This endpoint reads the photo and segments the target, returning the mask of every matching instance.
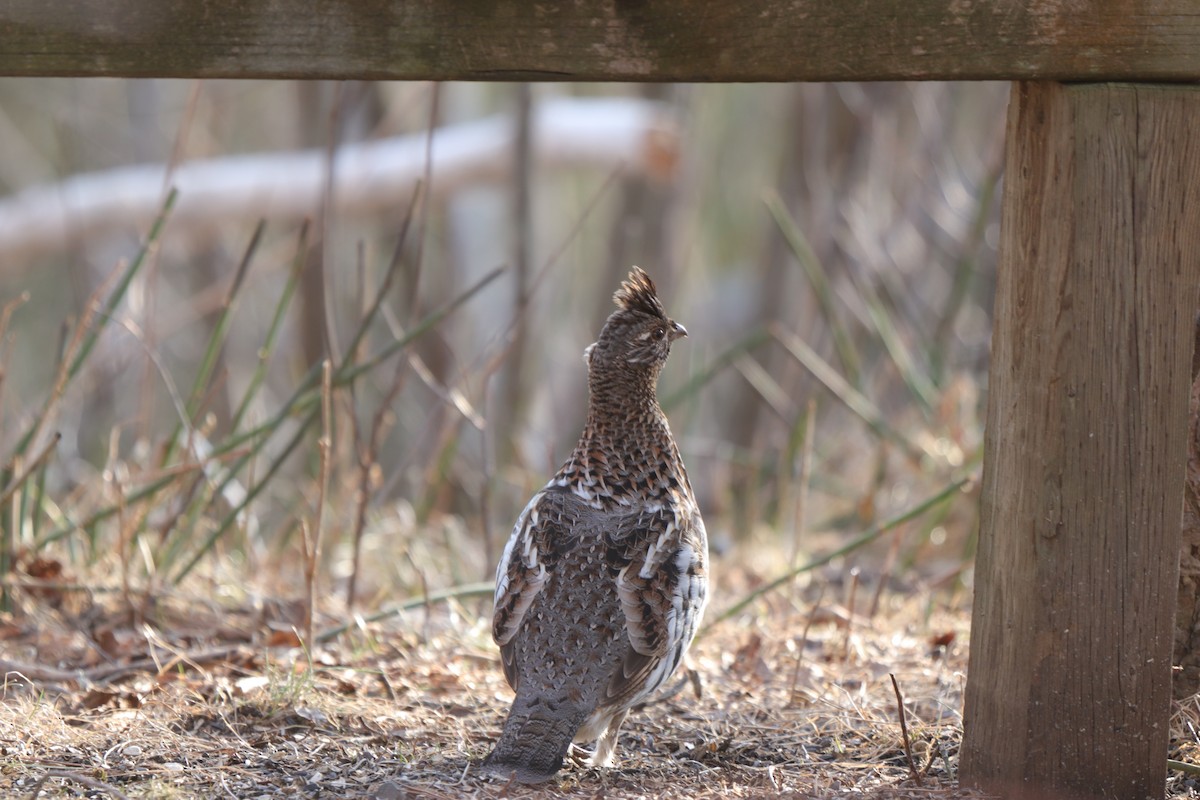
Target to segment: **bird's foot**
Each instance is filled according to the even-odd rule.
[[[591,751],[572,743],[568,748],[565,761],[570,763],[574,766],[580,768],[584,768],[592,766],[592,759],[593,755]]]
[[[598,768],[608,768],[613,767],[616,761],[615,754],[615,748],[616,740],[614,736],[612,739],[603,738],[597,742],[595,749],[590,755],[589,762],[590,766]]]

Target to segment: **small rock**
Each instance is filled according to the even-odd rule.
[[[373,788],[369,796],[374,800],[405,800],[409,796],[407,791],[402,788],[392,781],[386,781]]]

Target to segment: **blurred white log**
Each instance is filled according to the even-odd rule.
[[[85,237],[111,230],[145,226],[160,208],[168,182],[166,164],[152,164],[77,175],[56,184],[33,186],[0,201],[0,261],[8,263],[62,248]],[[608,171],[619,168],[667,179],[675,167],[679,138],[675,117],[667,106],[635,98],[574,99],[554,98],[542,101],[535,109],[533,135],[536,162],[543,168],[592,167]],[[171,220],[172,228],[202,226],[230,220],[298,218],[315,213],[323,190],[328,161],[325,151],[312,150],[288,153],[268,153],[183,162],[168,179],[180,192]],[[344,145],[337,152],[333,166],[335,207],[339,213],[358,216],[396,210],[410,199],[414,186],[426,173],[430,135],[422,134]],[[431,193],[445,195],[467,185],[503,180],[511,171],[515,124],[509,116],[501,115],[440,128],[432,135]]]

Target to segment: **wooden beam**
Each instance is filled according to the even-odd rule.
[[[1012,79],[1200,81],[1200,18],[1194,0],[875,0],[805,0],[747,3],[736,0],[681,0],[536,3],[523,0],[273,0],[8,0],[0,5],[0,76],[236,77],[477,80],[810,81],[921,79]]]
[[[1163,796],[1171,682],[1172,627],[1180,537],[1193,319],[1200,297],[1200,89],[1140,85],[1065,85],[1047,82],[1015,84],[1009,110],[1005,197],[989,385],[981,521],[961,769],[964,782],[1003,792],[1010,798],[1143,798]]]

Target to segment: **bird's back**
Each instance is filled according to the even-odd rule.
[[[571,492],[548,490],[535,498],[541,516],[559,513],[569,519],[570,534],[557,541],[556,553],[544,547],[538,556],[554,562],[549,577],[526,611],[515,635],[501,649],[504,671],[517,695],[498,744],[486,763],[495,772],[513,771],[525,783],[549,779],[560,767],[569,745],[584,722],[604,703],[609,685],[632,649],[625,629],[625,619],[613,577],[606,562],[606,533],[611,527],[611,515],[591,508]]]

